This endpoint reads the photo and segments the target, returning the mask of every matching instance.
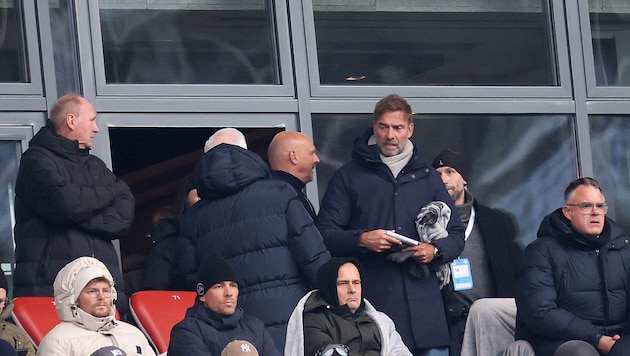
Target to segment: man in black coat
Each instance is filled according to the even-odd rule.
[[[463,154],[444,149],[434,158],[432,165],[440,174],[441,178],[459,213],[462,223],[466,226],[465,235],[465,248],[455,263],[463,263],[472,273],[472,286],[461,286],[453,283],[453,279],[442,290],[448,319],[451,342],[450,356],[460,356],[468,311],[474,301],[481,298],[496,297],[515,297],[515,284],[522,251],[516,240],[516,225],[512,217],[501,211],[480,204],[467,188],[468,171]]]
[[[630,295],[630,284],[627,279],[630,274],[630,252],[629,239],[620,226],[606,216],[608,207],[598,182],[592,178],[586,177],[575,180],[569,184],[564,193],[564,205],[544,218],[537,233],[538,238],[526,247],[519,276],[516,299],[517,309],[516,338],[530,342],[537,356],[607,355],[612,356],[630,355],[629,315]]]
[[[112,241],[124,236],[132,224],[135,206],[135,200],[128,186],[111,172],[102,160],[89,153],[95,136],[99,131],[94,107],[87,99],[75,94],[69,94],[60,98],[51,110],[50,118],[29,143],[29,148],[22,156],[16,184],[15,208],[16,212],[15,238],[16,248],[16,265],[14,279],[14,296],[53,296],[53,282],[58,271],[69,262],[81,256],[95,257],[104,263],[111,272],[117,285],[122,286],[123,280],[120,272],[119,259]],[[119,301],[124,308],[126,304],[126,298],[119,292]]]

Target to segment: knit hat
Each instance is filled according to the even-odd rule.
[[[339,299],[337,293],[337,281],[339,273],[339,268],[346,263],[351,263],[356,266],[362,280],[362,267],[358,261],[354,258],[338,257],[333,257],[320,267],[317,274],[317,287],[320,294],[326,302],[335,307],[339,307]]]
[[[234,340],[226,345],[226,346],[221,353],[221,356],[258,356],[259,354],[255,346],[249,342],[244,340]]]
[[[123,350],[115,346],[107,346],[101,348],[89,355],[92,356],[127,356],[126,352]]]
[[[237,282],[237,274],[231,265],[218,254],[210,254],[203,259],[197,270],[197,282],[196,291],[199,296],[203,296],[214,284],[225,281],[233,281]]]
[[[5,290],[8,296],[9,293],[9,288],[8,283],[3,270],[0,269],[0,288],[5,289]]]
[[[433,159],[432,165],[435,169],[446,166],[454,169],[461,175],[464,180],[467,180],[468,171],[466,166],[465,159],[463,154],[446,149],[444,149]]]

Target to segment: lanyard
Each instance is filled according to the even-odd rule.
[[[465,232],[465,241],[468,239],[473,229],[475,218],[475,210],[474,206],[471,205],[470,218],[469,218]]]

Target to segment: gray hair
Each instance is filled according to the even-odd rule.
[[[214,147],[222,143],[225,143],[235,145],[247,149],[247,145],[245,137],[240,131],[234,128],[222,128],[209,137],[204,146],[204,153],[207,152]]]

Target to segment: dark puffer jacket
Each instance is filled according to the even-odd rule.
[[[228,316],[215,313],[208,309],[197,299],[194,305],[187,310],[185,318],[173,327],[171,334],[168,355],[175,356],[204,355],[219,355],[228,343],[234,340],[245,340],[255,346],[260,356],[279,356],[280,352],[276,349],[271,337],[260,320],[243,314],[243,310],[238,307],[234,314]]]
[[[518,308],[516,338],[529,341],[538,356],[552,355],[560,344],[569,340],[583,340],[596,346],[601,335],[622,334],[628,322],[630,295],[630,252],[628,237],[620,227],[610,219],[606,218],[603,233],[596,239],[579,234],[572,229],[570,223],[558,209],[544,218],[540,226],[537,239],[528,245],[524,253],[520,279],[517,285],[516,303]]]
[[[380,159],[378,146],[367,144],[372,133],[370,128],[365,134],[354,141],[353,160],[338,169],[328,184],[317,220],[317,225],[325,239],[326,245],[334,256],[354,256],[361,262],[364,270],[363,294],[373,305],[393,319],[404,342],[410,349],[423,348],[448,347],[449,337],[442,298],[437,277],[433,273],[424,279],[411,276],[408,264],[418,264],[415,260],[409,259],[403,263],[393,262],[387,259],[387,253],[374,253],[358,246],[361,233],[377,229],[395,230],[404,235],[419,240],[415,224],[415,217],[423,206],[432,201],[443,201],[454,211],[453,202],[438,174],[428,163],[415,144],[411,159],[395,179],[390,170]],[[441,252],[441,257],[435,258],[433,265],[453,261],[464,248],[464,228],[457,213],[452,215],[447,227],[448,237],[436,240],[435,244]]]
[[[252,315],[262,320],[273,338],[279,350],[283,349],[287,323],[293,309],[302,296],[314,285],[318,268],[330,258],[322,238],[293,188],[284,181],[270,179],[269,169],[264,161],[254,153],[234,145],[222,144],[207,152],[196,166],[193,174],[201,201],[192,206],[183,216],[181,224],[181,237],[178,241],[178,256],[176,262],[182,272],[188,276],[189,285],[194,286],[195,274],[200,261],[209,253],[219,253],[234,267],[239,276],[239,304],[248,315]]]
[[[16,244],[16,266],[14,278],[14,296],[53,296],[53,282],[57,273],[64,265],[80,256],[92,256],[102,261],[112,273],[117,284],[122,285],[118,256],[111,241],[124,235],[131,226],[134,217],[135,201],[129,187],[109,170],[104,162],[84,149],[79,149],[77,141],[72,141],[55,133],[49,120],[47,126],[42,128],[29,143],[29,148],[22,156],[16,184],[15,206],[16,210],[15,240]]]

